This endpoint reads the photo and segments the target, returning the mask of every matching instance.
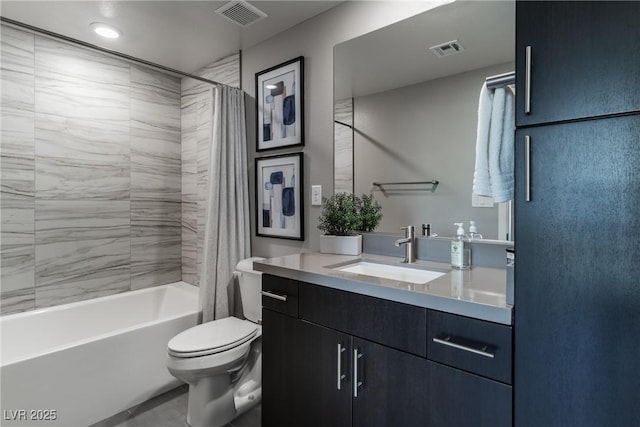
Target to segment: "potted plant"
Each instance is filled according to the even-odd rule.
[[[330,197],[323,199],[322,210],[318,228],[326,233],[320,237],[320,252],[325,253],[349,255],[359,255],[362,251],[362,236],[355,231],[371,231],[377,226],[382,216],[380,205],[370,196],[359,197],[348,193],[336,193]]]
[[[359,223],[355,230],[365,232],[372,232],[378,225],[382,218],[382,209],[378,202],[374,199],[373,195],[367,195],[363,194],[359,200],[360,202],[358,209],[359,219]]]

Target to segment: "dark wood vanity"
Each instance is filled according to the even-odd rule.
[[[462,426],[508,427],[512,425],[512,326],[504,325],[284,278],[263,273],[263,398],[262,421],[265,426]]]

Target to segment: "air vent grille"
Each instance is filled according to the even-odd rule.
[[[267,17],[267,14],[249,3],[241,0],[239,1],[232,1],[217,9],[215,12],[233,22],[243,27],[246,27],[258,21]]]
[[[443,57],[455,54],[464,51],[464,49],[458,41],[459,40],[454,40],[442,44],[430,47],[430,49],[433,53],[439,57]]]

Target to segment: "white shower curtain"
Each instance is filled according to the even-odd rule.
[[[234,292],[233,274],[236,264],[241,260],[250,256],[250,236],[246,133],[244,94],[241,90],[221,85],[211,89],[213,113],[210,142],[210,153],[206,202],[206,218],[202,265],[200,275],[200,303],[204,322],[229,316]]]

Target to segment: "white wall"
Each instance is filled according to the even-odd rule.
[[[252,255],[269,257],[319,249],[319,237],[321,233],[317,228],[320,207],[310,205],[311,184],[322,185],[324,197],[333,194],[333,47],[337,44],[433,8],[432,2],[391,2],[351,1],[342,4],[326,12],[300,24],[266,41],[244,51],[242,55],[242,88],[248,93],[247,114],[251,203]],[[305,241],[298,241],[260,237],[255,237],[255,179],[254,175],[255,141],[255,73],[301,55],[305,57],[305,124],[304,171],[304,203]],[[300,151],[291,149],[282,149],[259,153],[259,156]]]

